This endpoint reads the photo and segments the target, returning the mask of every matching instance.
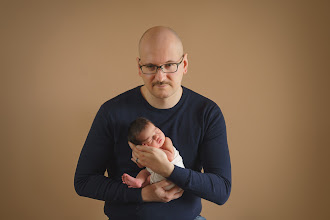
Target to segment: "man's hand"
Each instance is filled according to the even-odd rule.
[[[167,191],[164,188],[174,183],[167,180],[164,180],[150,185],[145,186],[147,187],[142,188],[142,200],[145,202],[168,202],[170,201],[181,197],[184,191],[177,186],[176,185],[171,189]]]
[[[131,160],[136,163],[136,159],[138,158],[138,164],[144,167],[148,167],[149,168],[153,171],[163,176],[164,177],[169,177],[173,171],[174,169],[174,165],[168,160],[167,156],[163,150],[149,146],[135,145],[130,142],[128,142],[132,150],[132,158]]]

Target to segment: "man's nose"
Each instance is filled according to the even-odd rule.
[[[166,77],[166,73],[163,72],[161,68],[158,68],[156,73],[155,76],[156,80],[160,82],[164,81],[164,80]]]

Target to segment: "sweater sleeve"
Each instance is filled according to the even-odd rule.
[[[97,114],[94,120],[81,152],[78,162],[74,178],[74,186],[78,195],[104,201],[111,201],[128,203],[129,202],[142,202],[141,189],[130,189],[124,186],[121,181],[104,175],[107,168],[111,162],[111,158],[114,157],[112,149],[113,147],[113,138],[110,125],[104,109],[104,105],[102,105]]]
[[[206,119],[206,131],[199,148],[200,159],[205,173],[198,172],[190,169],[183,168],[176,166],[168,179],[170,180],[187,192],[190,192],[202,198],[220,205],[224,204],[228,200],[231,190],[231,167],[230,158],[227,141],[226,128],[224,117],[219,107],[216,105]]]

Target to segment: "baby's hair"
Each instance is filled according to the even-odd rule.
[[[128,141],[136,145],[140,145],[142,144],[141,141],[137,140],[137,138],[141,132],[145,129],[146,125],[149,123],[153,124],[151,121],[143,117],[139,117],[130,124],[128,131]]]

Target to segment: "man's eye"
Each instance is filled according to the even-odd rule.
[[[145,66],[145,67],[151,70],[152,70],[156,67],[153,65],[149,65]]]
[[[173,66],[175,64],[171,63],[167,63],[169,64],[165,64],[165,68],[169,68]]]

